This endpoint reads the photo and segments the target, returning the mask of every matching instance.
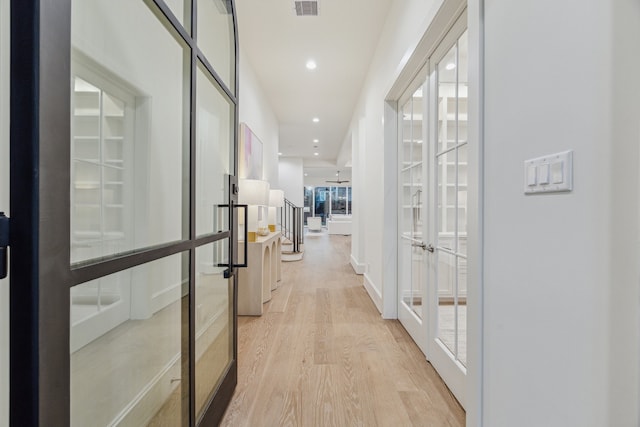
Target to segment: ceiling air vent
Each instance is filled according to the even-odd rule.
[[[313,0],[309,1],[294,1],[295,10],[297,16],[318,16],[318,0]]]

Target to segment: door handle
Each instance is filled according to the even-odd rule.
[[[0,212],[0,279],[6,278],[7,274],[8,267],[7,258],[9,242],[9,218],[3,213],[5,212]]]
[[[412,243],[412,247],[419,247],[431,253],[434,253],[435,249],[431,244],[428,245],[423,242],[419,243]]]
[[[244,237],[243,235],[244,243],[244,254],[243,263],[239,264],[233,264],[233,267],[247,267],[248,249],[248,204],[238,204],[232,203],[232,209],[242,208],[244,215]]]
[[[224,208],[228,209],[231,205],[231,211],[235,210],[233,209],[243,208],[244,216],[244,243],[244,259],[243,263],[236,264],[233,259],[233,255],[231,253],[228,265],[225,263],[217,264],[218,267],[228,267],[224,273],[224,278],[229,278],[235,275],[233,268],[242,267],[247,267],[248,247],[247,243],[248,241],[248,233],[246,224],[248,224],[248,205],[244,204],[237,204],[232,201],[231,204],[232,205],[226,204],[217,205],[218,208]]]

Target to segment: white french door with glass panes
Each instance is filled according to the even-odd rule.
[[[426,139],[427,88],[425,84],[425,69],[399,101],[398,153],[399,165],[399,192],[398,233],[399,237],[398,318],[417,344],[426,355],[427,351],[427,310],[426,306],[427,296],[427,246],[425,242],[427,235],[427,200],[428,188],[427,173],[428,145]]]
[[[462,15],[430,59],[428,83],[432,96],[430,100],[430,153],[430,173],[431,195],[429,212],[430,224],[429,242],[433,249],[428,258],[429,281],[431,285],[429,298],[429,313],[430,317],[428,358],[461,404],[465,405],[467,353],[467,318],[466,314],[467,278],[467,220],[468,152],[467,129],[468,48],[466,25],[466,14]]]
[[[461,15],[398,102],[398,149],[399,171],[398,230],[398,318],[435,368],[461,404],[465,406],[467,321],[466,312],[467,278],[467,165],[467,38],[466,12]]]

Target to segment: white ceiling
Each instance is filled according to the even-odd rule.
[[[341,170],[341,179],[350,168],[336,164],[342,144],[346,139],[351,118],[392,0],[319,0],[319,17],[296,17],[293,0],[236,0],[239,33],[239,43],[271,104],[278,119],[280,131],[279,149],[283,156],[304,158],[305,172],[315,176],[324,168],[327,179],[335,179],[336,170]],[[305,65],[308,59],[314,59],[318,67],[310,72]],[[319,123],[312,123],[313,117],[319,117]],[[314,139],[320,140],[316,145]]]

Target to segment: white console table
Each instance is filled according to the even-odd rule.
[[[277,288],[277,284],[281,279],[281,233],[278,231],[270,233],[266,236],[256,236],[256,242],[248,242],[247,253],[247,268],[238,268],[238,315],[263,315],[263,304],[271,299],[271,291]],[[243,253],[245,242],[238,242],[238,253]]]

